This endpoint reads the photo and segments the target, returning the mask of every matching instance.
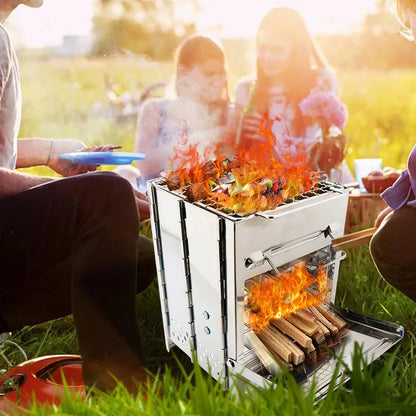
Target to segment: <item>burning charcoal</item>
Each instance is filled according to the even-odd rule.
[[[204,200],[207,198],[207,192],[203,184],[201,183],[196,183],[194,184],[189,184],[185,189],[185,194],[189,201],[194,202]]]

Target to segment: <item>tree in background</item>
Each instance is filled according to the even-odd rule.
[[[354,69],[377,69],[386,70],[400,68],[414,68],[416,65],[416,55],[412,52],[415,45],[398,35],[399,30],[396,19],[386,10],[385,4],[385,0],[379,0],[377,3],[377,9],[375,13],[365,16],[358,31],[347,34],[340,34],[323,36],[319,36],[318,41],[329,61],[335,68]]]
[[[154,59],[170,59],[175,48],[184,37],[195,31],[195,25],[191,19],[197,8],[197,0],[97,0],[96,11],[93,24],[95,39],[93,54],[98,55],[106,55],[123,52],[144,55]]]

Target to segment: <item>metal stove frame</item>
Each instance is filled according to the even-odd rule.
[[[248,279],[323,249],[330,249],[332,239],[343,236],[348,199],[348,191],[341,185],[323,181],[313,190],[284,203],[272,211],[263,211],[247,217],[232,216],[202,203],[191,203],[182,195],[168,189],[160,178],[148,182],[148,192],[151,209],[151,218],[166,346],[168,350],[175,344],[191,358],[194,350],[199,364],[215,378],[224,380],[226,387],[230,387],[230,373],[238,374],[257,385],[268,385],[270,376],[265,374],[260,362],[245,342],[244,309],[244,286]],[[350,324],[349,334],[336,351],[340,353],[343,347],[343,356],[347,361],[356,340],[361,343],[370,363],[402,338],[404,329],[399,325],[377,320],[337,308],[337,312]],[[336,360],[330,356],[325,362],[310,366],[303,365],[293,373],[300,383],[307,387],[315,375],[318,381],[318,394],[324,394],[336,365]],[[330,294],[329,303],[334,306],[340,261],[345,257],[345,252],[337,252],[331,264]]]

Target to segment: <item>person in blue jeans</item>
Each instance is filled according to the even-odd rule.
[[[150,240],[139,236],[140,219],[149,218],[149,207],[145,195],[135,192],[126,180],[111,172],[86,173],[90,168],[84,165],[75,165],[58,157],[60,153],[86,149],[85,145],[78,140],[16,139],[20,124],[21,98],[18,62],[6,29],[0,24],[0,333],[14,331],[26,325],[32,325],[73,313],[83,364],[83,377],[86,385],[108,390],[116,386],[115,376],[130,392],[135,392],[137,383],[145,382],[147,378],[135,308],[135,295],[149,284],[155,275],[153,246]],[[0,5],[0,22],[4,22],[12,11],[21,4],[37,7],[42,5],[42,0],[1,0]],[[19,172],[14,168],[47,165],[66,178],[47,178]]]
[[[389,206],[380,213],[375,222],[376,232],[370,242],[370,251],[376,266],[383,278],[389,283],[414,301],[416,301],[416,235],[413,231],[416,226],[416,144],[411,151],[408,160],[408,167],[391,187],[384,191],[381,195]],[[415,41],[416,37],[416,0],[397,0],[393,2],[394,11],[406,37]]]

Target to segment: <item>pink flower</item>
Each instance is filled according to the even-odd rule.
[[[346,105],[342,103],[334,93],[330,92],[323,92],[312,90],[308,96],[300,102],[299,107],[303,115],[309,117],[315,121],[318,122],[324,134],[328,131],[330,127],[334,125],[341,130],[345,127],[347,116],[347,110]]]

